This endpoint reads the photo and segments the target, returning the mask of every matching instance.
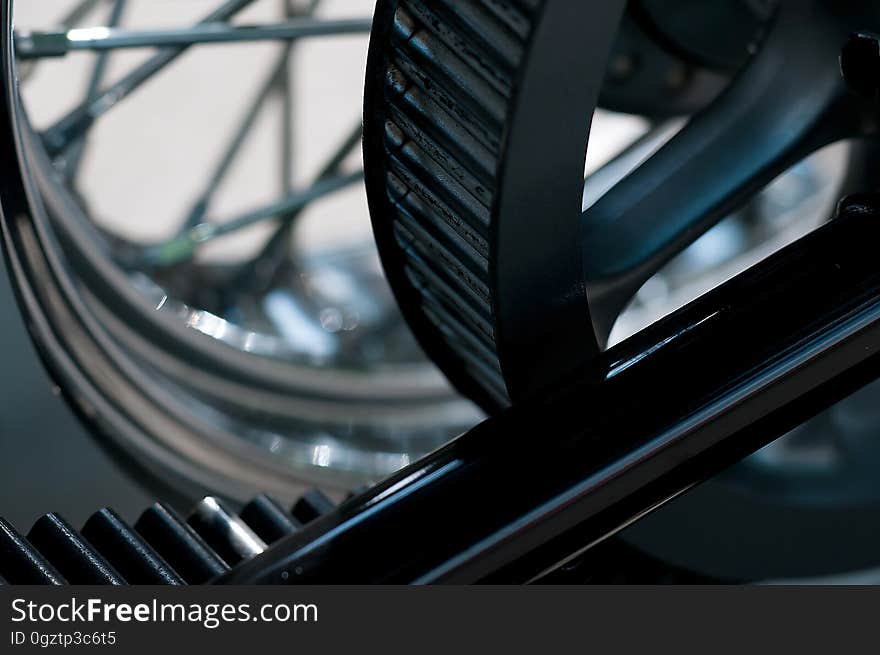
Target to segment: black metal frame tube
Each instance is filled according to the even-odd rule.
[[[880,374],[880,265],[875,251],[880,240],[880,197],[855,197],[844,203],[837,219],[643,332],[603,354],[592,379],[573,380],[542,399],[515,406],[314,523],[219,580],[228,583],[329,582],[418,583],[528,582],[553,569],[684,491],[796,426]]]

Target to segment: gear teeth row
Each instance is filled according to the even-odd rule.
[[[312,490],[301,497],[289,512],[270,496],[260,495],[235,513],[215,497],[205,497],[185,519],[165,504],[156,503],[145,511],[131,527],[112,509],[104,508],[92,515],[78,532],[58,514],[50,513],[38,519],[25,537],[0,517],[0,584],[58,585],[73,584],[122,585],[194,585],[207,583],[241,562],[257,555],[274,543],[295,532],[304,525],[335,509],[335,503],[319,490]]]
[[[385,86],[385,126],[386,192],[391,208],[392,232],[403,257],[404,275],[419,297],[422,312],[448,346],[461,357],[463,365],[503,406],[509,402],[495,341],[489,262],[493,199],[506,121],[513,88],[542,0],[401,0],[395,10]]]

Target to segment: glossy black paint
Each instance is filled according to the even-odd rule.
[[[653,509],[777,437],[880,374],[880,259],[880,202],[873,196],[850,199],[836,220],[603,355],[590,377],[570,381],[543,398],[517,405],[363,495],[351,501],[218,580],[226,583],[355,582],[524,582],[539,578]]]
[[[22,536],[5,520],[0,519],[0,574],[13,584],[43,585],[61,585],[66,584],[64,577]]]
[[[265,543],[270,544],[296,531],[300,526],[299,522],[276,501],[267,495],[260,495],[245,505],[240,512],[240,517]]]
[[[126,580],[96,550],[89,542],[80,535],[61,517],[56,514],[51,513],[39,518],[27,535],[28,540],[49,560],[54,564],[69,583],[76,585],[126,585]]]
[[[135,531],[112,509],[104,508],[95,513],[83,526],[81,533],[125,579],[128,584],[141,585],[181,585],[185,582],[166,561]]]
[[[629,544],[620,538],[611,538],[591,548],[585,553],[549,574],[542,577],[540,581],[541,585],[620,585],[624,584],[653,585],[672,585],[738,584],[747,581],[707,576],[684,569],[650,555]]]
[[[868,100],[877,100],[880,95],[880,39],[877,35],[866,33],[857,33],[852,36],[841,52],[841,71],[845,80],[851,88]]]
[[[311,489],[300,497],[293,506],[291,510],[293,517],[302,524],[307,524],[334,510],[336,505],[333,501],[322,492],[316,489]]]
[[[156,503],[144,512],[135,524],[135,528],[188,584],[202,584],[228,570],[228,566],[208,545],[172,508],[160,503]]]
[[[267,543],[274,543],[300,528],[300,523],[276,501],[265,495],[254,499],[246,505],[240,515],[234,514],[212,497],[207,497],[195,506],[188,525],[170,508],[157,503],[143,513],[133,529],[112,509],[104,508],[93,514],[78,533],[58,514],[45,515],[37,521],[29,535],[33,543],[18,534],[11,524],[0,518],[0,574],[19,584],[59,585],[74,584],[96,584],[165,585],[205,584],[229,569],[222,558],[230,562],[239,562],[265,550]],[[324,514],[329,500],[318,491],[304,506],[314,509],[318,504]]]

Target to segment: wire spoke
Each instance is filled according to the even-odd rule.
[[[246,264],[230,284],[231,289],[251,289],[265,283],[275,277],[286,254],[286,245],[298,218],[304,208],[281,217],[280,224],[259,253]],[[360,121],[331,155],[321,168],[316,178],[318,182],[338,175],[345,160],[361,143],[363,130]]]
[[[69,180],[73,180],[76,176],[87,145],[87,138],[83,137],[73,142],[63,157],[63,173]],[[96,60],[88,86],[85,98],[85,102],[90,102],[99,94],[101,85],[105,77],[111,53],[105,52],[99,54]],[[127,5],[127,0],[115,0],[108,22],[109,26],[115,26],[120,24]]]
[[[75,6],[65,15],[58,21],[58,26],[63,29],[70,29],[82,22],[92,11],[97,6],[107,0],[83,0]],[[22,83],[28,81],[33,73],[36,62],[23,62],[19,67],[19,77]]]
[[[258,25],[234,25],[227,23],[255,0],[227,0],[193,26],[176,29],[136,30],[119,28],[127,0],[115,0],[107,26],[75,29],[76,25],[103,0],[83,0],[57,32],[15,33],[16,56],[27,61],[61,56],[74,51],[92,51],[98,53],[84,101],[42,134],[45,148],[70,180],[75,176],[84,152],[88,132],[95,122],[195,45],[268,41],[282,42],[285,46],[233,132],[202,191],[182,222],[181,231],[169,240],[143,248],[139,263],[130,264],[151,268],[172,267],[192,260],[202,245],[270,220],[278,225],[257,256],[239,269],[231,286],[252,280],[254,275],[274,277],[281,263],[287,260],[287,243],[298,218],[315,201],[362,182],[363,170],[348,173],[342,172],[343,164],[360,143],[363,134],[360,122],[327,158],[311,185],[304,189],[293,188],[295,141],[294,122],[295,102],[293,57],[300,39],[370,33],[370,18],[318,19],[314,15],[322,0],[283,0],[282,22]],[[276,94],[282,100],[281,197],[276,201],[225,220],[208,220],[211,202],[238,158],[269,98]],[[160,48],[154,55],[108,87],[102,89],[112,51],[130,48]]]
[[[74,109],[43,134],[44,145],[50,156],[57,156],[72,142],[84,135],[97,119],[116,106],[128,96],[174,61],[187,50],[189,45],[162,50],[96,97]],[[201,24],[214,24],[220,21],[228,20],[251,4],[255,0],[228,0],[223,5],[205,17]]]
[[[210,178],[203,192],[193,205],[183,224],[183,231],[190,229],[203,222],[211,201],[231,168],[253,128],[261,112],[265,106],[265,101],[275,91],[280,76],[286,68],[287,53],[285,51],[264,84],[260,89],[234,134]]]
[[[282,100],[281,123],[282,140],[281,155],[280,186],[282,194],[292,191],[294,176],[294,156],[296,148],[296,134],[294,129],[295,113],[294,83],[293,76],[295,72],[296,42],[292,42],[287,45],[289,55],[279,83],[279,89]],[[310,0],[303,6],[299,6],[296,0],[281,0],[286,19],[313,17],[324,0]]]
[[[292,189],[294,174],[294,159],[296,134],[294,128],[294,83],[292,79],[295,71],[296,42],[290,42],[286,49],[288,56],[285,61],[278,87],[282,102],[281,115],[281,132],[282,136],[280,157],[281,161],[280,176],[280,188],[282,193],[289,193]],[[323,0],[310,0],[307,5],[303,6],[298,5],[295,0],[281,0],[284,15],[288,20],[296,18],[313,16]]]
[[[369,33],[372,21],[366,18],[325,20],[302,18],[276,24],[262,25],[234,26],[223,23],[205,23],[187,28],[138,31],[107,27],[78,28],[67,31],[20,33],[16,40],[16,55],[22,59],[60,57],[75,51],[103,51],[134,48],[171,47],[185,47],[200,44],[244,43],[266,41],[292,41],[307,38]]]
[[[289,68],[289,62],[293,49],[293,44],[289,43],[285,47],[262,87],[258,91],[248,110],[234,133],[201,194],[193,204],[187,216],[182,222],[181,234],[203,222],[209,208],[211,201],[226,177],[253,128],[268,98],[277,91]],[[306,9],[307,15],[311,15],[321,0],[312,0],[311,6]],[[292,191],[289,183],[281,189],[284,194]],[[286,155],[290,157],[289,147],[285,146]],[[285,134],[285,143],[289,135]]]
[[[214,238],[244,229],[264,220],[287,216],[301,211],[310,204],[330,194],[362,181],[363,177],[363,170],[347,174],[325,178],[313,184],[307,191],[290,194],[280,201],[250,212],[228,221],[224,221],[211,230],[211,236]]]
[[[250,227],[264,221],[297,214],[310,204],[317,200],[363,181],[363,170],[353,173],[325,178],[304,191],[291,193],[278,201],[224,221],[214,221],[197,225],[186,233],[160,245],[147,249],[147,264],[154,266],[171,266],[187,261],[193,257],[199,246],[222,237]]]

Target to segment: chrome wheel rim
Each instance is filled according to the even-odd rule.
[[[186,257],[215,236],[204,214],[246,140],[263,103],[280,98],[288,102],[292,93],[271,76],[291,67],[292,41],[284,41],[271,61],[275,67],[230,138],[203,195],[189,209],[185,228],[163,243],[134,248],[96,223],[88,201],[71,182],[77,180],[83,145],[76,139],[60,150],[47,131],[34,129],[28,117],[28,102],[16,102],[12,119],[29,179],[34,223],[42,225],[30,236],[40,242],[57,275],[55,291],[76,309],[89,340],[140,395],[166,417],[141,415],[134,430],[104,427],[113,444],[161,476],[206,489],[241,498],[268,486],[284,497],[294,495],[303,482],[343,489],[380,479],[479,421],[479,413],[455,395],[415,348],[411,347],[367,246],[350,247],[302,258],[305,273],[296,270],[285,279],[319,290],[324,275],[367,286],[367,304],[377,298],[376,322],[362,342],[382,346],[390,333],[392,350],[367,358],[343,311],[318,313],[310,325],[295,315],[314,335],[304,348],[277,334],[266,334],[186,302],[156,283],[170,255]],[[280,199],[242,214],[220,228],[222,234],[280,216],[270,245],[290,237],[294,220],[308,201],[360,183],[358,168],[336,173],[359,145],[359,131],[349,127],[311,185],[296,191],[291,183]],[[109,112],[109,97],[122,105],[124,83],[170,50],[165,47],[114,81],[105,81],[108,54],[96,55],[84,105],[103,97]],[[277,25],[302,25],[319,33],[365,33],[370,19],[313,19],[294,16]],[[106,10],[111,26],[122,17],[123,2],[83,2],[72,13],[77,20],[88,18],[88,11]],[[93,367],[94,351],[87,355],[67,339],[61,347],[85,369]],[[251,2],[214,2],[214,16],[249,6]],[[101,394],[113,397],[97,367],[86,373]],[[30,84],[43,65],[13,71]],[[356,343],[352,354],[336,352],[343,339]],[[290,318],[290,296],[274,302]],[[130,266],[134,249],[140,257],[141,271]],[[60,321],[61,313],[44,317],[49,324]],[[188,253],[181,248],[182,238],[191,244]],[[273,297],[271,287],[259,300]],[[138,413],[121,406],[123,415]]]

